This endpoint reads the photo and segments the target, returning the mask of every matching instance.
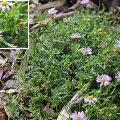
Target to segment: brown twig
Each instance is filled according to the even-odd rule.
[[[78,11],[73,11],[66,13],[62,13],[62,12],[56,15],[57,16],[53,19],[62,19],[62,18],[70,16],[77,12]],[[42,24],[38,23],[37,24],[30,28],[29,32],[30,30],[30,32],[34,29],[36,29],[42,26]],[[48,21],[52,19],[47,19],[43,21],[41,21],[41,23],[45,21],[49,22]]]
[[[117,7],[117,8],[120,12],[120,7],[118,6]]]
[[[91,1],[90,0],[88,4],[93,7],[97,8],[98,6],[96,4]]]
[[[75,4],[67,10],[71,11],[69,10],[75,10],[82,5],[79,3],[77,3]]]
[[[5,58],[4,62],[2,63],[0,67],[2,67],[7,63],[8,59],[9,58]]]
[[[117,8],[118,5],[119,7],[120,1],[118,0],[113,0],[113,1],[109,9],[109,12],[112,11]]]
[[[55,0],[57,1],[49,2],[46,4],[40,5],[38,4],[35,9],[39,10],[43,10],[48,8],[62,6],[64,3],[65,5],[66,0]],[[34,11],[34,7],[33,9],[30,9],[29,12],[30,12]]]

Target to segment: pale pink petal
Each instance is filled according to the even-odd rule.
[[[104,84],[106,86],[112,82],[105,81]]]
[[[81,0],[81,4],[85,4],[89,2],[89,0]]]
[[[100,82],[101,82],[101,79],[99,79],[95,81]]]
[[[102,86],[104,84],[102,83],[99,85]]]
[[[10,11],[10,7],[7,5],[6,7],[8,11]]]
[[[84,100],[86,103],[90,100],[88,98],[84,98]]]
[[[13,7],[14,3],[8,3],[9,6]]]
[[[97,101],[97,98],[93,98],[94,101]]]
[[[5,12],[6,7],[4,6],[2,6],[2,12]]]

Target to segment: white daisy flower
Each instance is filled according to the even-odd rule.
[[[52,15],[57,13],[59,11],[54,8],[52,8],[48,10],[48,14],[52,14]]]
[[[11,8],[14,4],[15,3],[10,3],[6,1],[2,1],[0,4],[0,9],[1,7],[3,14],[6,10],[6,8],[9,12],[10,10],[10,6]]]

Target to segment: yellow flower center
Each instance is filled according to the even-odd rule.
[[[7,6],[9,4],[5,1],[1,2],[2,6]]]
[[[80,120],[81,119],[80,116],[76,116],[76,120]]]
[[[103,32],[99,32],[100,36],[102,33]]]
[[[106,80],[107,79],[103,78],[102,77],[101,82],[105,82]]]
[[[42,21],[38,21],[37,23],[41,25],[42,25]]]
[[[42,88],[45,89],[46,87],[46,85],[44,84],[42,84]]]
[[[101,45],[100,43],[100,48],[104,49],[106,46],[106,45],[102,43]]]
[[[56,10],[51,10],[51,12],[54,12]]]
[[[100,35],[102,34],[102,31],[103,30],[99,29],[97,30]]]
[[[115,106],[111,108],[114,112],[117,108],[117,106]]]
[[[32,4],[28,5],[31,7],[32,7]]]
[[[24,25],[23,21],[22,23],[21,21],[19,24],[20,27],[23,27]]]
[[[88,96],[88,98],[89,100],[93,100],[93,94],[92,96]]]
[[[103,30],[99,29],[98,28],[98,32],[101,32]]]
[[[78,35],[76,34],[75,33],[74,38],[78,38]]]
[[[118,50],[115,46],[112,50],[113,52],[117,52]]]
[[[85,50],[86,55],[88,52],[88,50]]]
[[[54,14],[53,17],[56,18],[56,14]]]
[[[101,112],[97,113],[101,116],[103,113],[104,112]]]
[[[111,56],[107,55],[106,57],[109,61],[111,58]]]
[[[82,48],[81,48],[77,51],[81,52],[82,50]]]
[[[118,77],[120,80],[120,75]]]
[[[86,21],[86,18],[83,18],[83,21]]]
[[[17,55],[17,52],[15,50],[14,55]]]

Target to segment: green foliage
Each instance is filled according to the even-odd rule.
[[[46,26],[44,26],[39,29],[33,31],[30,35],[30,48],[28,56],[25,58],[23,58],[23,63],[27,64],[28,66],[25,71],[25,75],[23,69],[17,71],[18,78],[20,87],[25,89],[24,92],[20,92],[21,96],[17,97],[15,104],[23,108],[27,108],[31,112],[31,116],[36,120],[42,119],[45,120],[55,120],[60,112],[63,106],[67,104],[76,93],[78,91],[86,84],[89,83],[88,88],[83,92],[81,96],[85,97],[92,95],[98,100],[95,103],[90,105],[84,101],[80,104],[73,107],[71,111],[72,112],[75,110],[80,111],[84,111],[86,116],[91,120],[118,120],[120,116],[119,114],[120,110],[120,105],[119,101],[120,97],[120,82],[115,79],[115,75],[120,69],[120,63],[119,59],[120,49],[117,45],[117,51],[113,51],[113,46],[116,45],[116,40],[119,40],[120,28],[119,23],[113,26],[110,19],[110,14],[106,13],[96,12],[94,11],[90,14],[88,10],[83,10],[79,13],[77,13],[71,17],[65,18],[57,23],[53,20],[49,22]],[[101,86],[96,81],[97,75],[108,74],[112,79],[111,83],[107,86]],[[83,55],[78,49],[88,47],[92,48],[92,55]],[[41,110],[46,106],[48,106],[53,109],[55,113],[54,116],[50,116],[46,113]],[[73,33],[81,33],[81,38],[71,40],[69,36]],[[29,94],[27,103],[23,100],[25,92]],[[101,47],[100,45],[102,42],[107,43],[107,47]],[[20,102],[22,98],[22,103]],[[109,59],[108,54],[110,57]]]
[[[7,11],[7,9],[4,13],[0,7],[0,31],[2,31],[2,33],[3,37],[1,38],[0,39],[0,48],[28,48],[28,2],[20,1],[22,2],[17,1],[15,2],[14,3],[13,7],[10,8],[10,12]]]

